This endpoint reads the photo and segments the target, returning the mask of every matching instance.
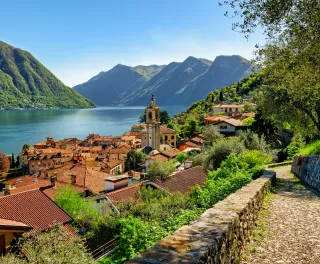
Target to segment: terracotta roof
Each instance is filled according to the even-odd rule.
[[[205,140],[204,138],[199,136],[194,136],[196,137],[191,138],[191,142],[192,140],[193,142],[202,144],[206,141]]]
[[[184,142],[180,145],[186,145],[192,148],[200,148],[202,145],[192,142],[189,140]]]
[[[137,190],[139,190],[144,182],[137,182],[139,183],[132,184],[127,187],[107,193],[106,195],[112,202],[114,204],[132,199],[132,200],[136,200],[137,199],[136,194],[135,196]]]
[[[231,118],[230,119],[222,120],[217,122],[216,124],[223,123],[227,123],[233,126],[240,126],[242,125],[242,121]]]
[[[119,165],[120,164],[122,164],[122,161],[118,160],[112,160],[110,161],[103,161],[103,165],[104,164],[109,168],[111,169]]]
[[[91,148],[90,151],[102,151],[102,147],[100,146],[95,146]]]
[[[165,156],[161,153],[155,153],[157,154],[149,155],[151,156],[146,158],[149,159],[147,158],[154,160],[158,159],[160,160],[167,161],[168,159],[169,158]]]
[[[127,136],[135,136],[139,138],[142,138],[146,136],[146,131],[129,131],[127,132],[126,132],[122,135]]]
[[[32,229],[32,227],[20,222],[16,221],[9,220],[5,219],[0,219],[0,230],[7,229],[11,229],[15,230],[17,229],[28,230]]]
[[[119,148],[114,148],[109,150],[109,153],[112,154],[125,154],[129,152],[129,150],[127,148],[123,147]]]
[[[167,150],[162,152],[162,154],[166,156],[171,158],[175,158],[181,151],[175,148],[171,148],[173,149],[169,149]]]
[[[71,217],[68,215],[59,207],[48,197],[44,193],[39,190],[35,190],[7,196],[5,196],[0,198],[0,218],[21,222],[35,229],[45,230],[50,228],[53,224],[61,223],[65,224],[72,221]]]
[[[44,141],[40,142],[38,142],[34,144],[34,146],[38,145],[42,146],[46,146],[48,144]]]
[[[48,172],[50,176],[54,174],[54,172],[57,172],[57,181],[63,182],[66,183],[71,183],[71,174],[76,174],[76,185],[81,187],[85,187],[95,192],[99,192],[104,190],[105,189],[104,182],[105,177],[110,176],[107,173],[95,170],[93,167],[88,167],[77,165],[66,165],[59,168],[48,171]],[[86,173],[86,169],[87,167],[87,171]]]
[[[161,125],[160,128],[160,132],[163,134],[177,134],[177,132],[173,129],[168,128],[166,125]]]
[[[198,166],[178,172],[177,172],[168,177],[167,179],[163,181],[159,180],[153,181],[154,183],[162,188],[163,188],[172,193],[177,191],[183,193],[190,191],[190,188],[196,185],[202,185],[206,182],[207,178],[207,174],[203,169],[202,167]]]

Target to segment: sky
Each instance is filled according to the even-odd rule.
[[[119,63],[131,66],[156,64],[160,65],[169,63],[173,61],[181,62],[189,56],[213,60],[217,55],[240,55],[248,59],[253,58],[254,44],[263,43],[264,38],[261,32],[257,32],[247,40],[243,34],[232,31],[232,23],[238,20],[223,16],[227,7],[220,7],[217,0],[89,0],[56,0],[52,1],[34,0],[11,0],[2,2],[0,8],[0,40],[14,46],[28,51],[67,85],[71,87],[87,81],[92,77],[102,71],[107,71]]]

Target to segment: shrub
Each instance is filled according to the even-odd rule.
[[[287,159],[292,160],[294,156],[302,150],[305,144],[301,137],[297,137],[292,140],[292,141],[288,146],[286,149],[286,153]]]
[[[186,159],[187,159],[188,155],[184,152],[181,152],[177,155],[176,160],[182,164],[183,164]]]
[[[320,154],[320,140],[307,145],[307,146],[300,151],[300,155],[301,154],[304,156],[316,155]]]
[[[175,167],[175,161],[173,160],[167,161],[157,160],[159,159],[155,160],[149,165],[148,174],[147,172],[148,179],[153,180],[158,179],[162,179],[162,180],[166,178],[177,169]]]

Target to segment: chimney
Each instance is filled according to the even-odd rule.
[[[50,177],[51,187],[55,187],[56,177],[56,175],[58,174],[54,173],[55,174]]]
[[[192,167],[192,161],[185,161],[184,166],[185,169],[188,169]]]
[[[71,174],[71,184],[74,185],[76,184],[76,174]]]

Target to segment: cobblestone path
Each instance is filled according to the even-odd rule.
[[[273,169],[277,172],[277,184],[267,203],[260,213],[257,223],[257,228],[253,233],[251,240],[248,244],[242,257],[241,264],[271,264],[278,263],[285,264],[289,263],[296,264],[320,264],[320,198],[318,193],[311,189],[302,185],[299,180],[290,173],[290,166],[286,166]]]

